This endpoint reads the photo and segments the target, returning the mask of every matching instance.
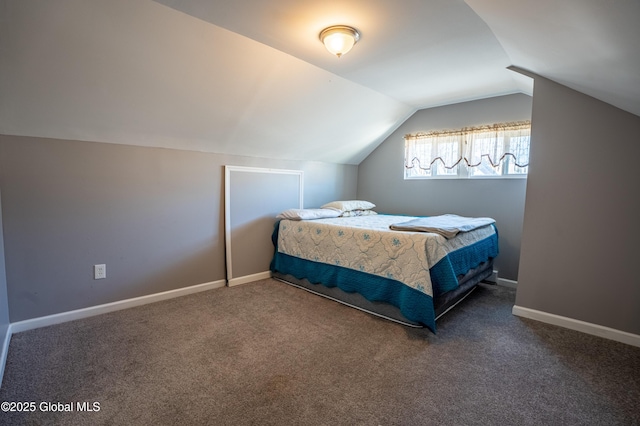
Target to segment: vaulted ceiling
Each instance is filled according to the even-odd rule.
[[[186,149],[261,157],[357,164],[417,109],[506,94],[532,92],[532,80],[506,68],[512,65],[556,81],[635,114],[640,115],[640,1],[568,0],[396,0],[237,0],[231,1],[193,0],[0,0],[0,133]],[[357,27],[363,36],[353,50],[339,59],[329,54],[317,38],[322,28],[338,23]]]

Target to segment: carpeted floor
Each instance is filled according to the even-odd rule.
[[[220,289],[14,335],[11,341],[0,401],[36,402],[34,413],[0,413],[0,424],[143,425],[205,424],[216,425],[443,425],[640,425],[640,348],[512,316],[515,290],[484,284],[455,309],[438,321],[438,334],[399,326],[270,279],[231,288]],[[95,403],[99,403],[99,411],[78,412],[77,402]],[[74,413],[41,411],[73,404]]]

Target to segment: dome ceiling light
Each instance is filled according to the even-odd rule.
[[[351,49],[360,38],[360,33],[353,27],[341,25],[337,25],[323,29],[319,35],[320,39],[328,51],[339,58],[344,54],[350,51]]]

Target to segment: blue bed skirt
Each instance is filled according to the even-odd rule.
[[[379,301],[386,302],[398,307],[407,319],[424,325],[435,332],[435,315],[433,301],[431,297],[398,281],[338,266],[310,261],[276,252],[271,263],[271,271],[291,275],[299,279],[306,279],[310,282],[317,285],[324,285],[328,287],[337,287],[346,292],[357,292],[370,301]]]
[[[434,332],[436,331],[434,302],[432,297],[398,281],[339,266],[307,260],[281,253],[277,249],[279,223],[277,222],[271,239],[276,249],[270,267],[271,271],[290,275],[300,280],[305,279],[313,284],[339,288],[348,293],[357,292],[370,301],[389,303],[399,308],[401,312],[408,320],[422,324]],[[458,288],[458,277],[499,254],[497,229],[495,234],[474,244],[450,253],[430,269],[434,297]]]

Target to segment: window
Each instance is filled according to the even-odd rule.
[[[512,123],[504,123],[485,126],[446,131],[411,134],[405,136],[405,179],[426,178],[468,178],[495,177],[526,177],[528,170],[530,135],[530,121]]]

